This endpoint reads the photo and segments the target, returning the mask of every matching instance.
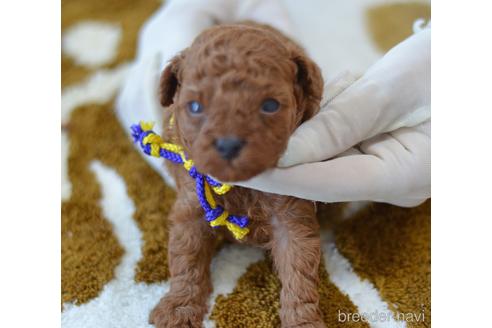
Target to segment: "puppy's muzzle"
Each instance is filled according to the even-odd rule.
[[[215,148],[223,159],[230,160],[238,156],[245,143],[244,140],[234,136],[230,137],[225,137],[216,139],[214,143]]]

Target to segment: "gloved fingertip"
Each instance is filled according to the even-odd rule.
[[[299,142],[299,138],[294,135],[290,139],[286,150],[280,158],[277,164],[278,167],[288,167],[296,165],[302,162],[302,157],[303,148],[299,146],[303,142]]]
[[[289,150],[287,150],[278,161],[277,166],[280,167],[284,168],[285,167],[289,167],[294,165],[299,164],[296,160],[295,156],[292,156],[292,152],[289,152]]]

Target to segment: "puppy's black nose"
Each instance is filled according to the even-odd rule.
[[[215,139],[214,145],[217,150],[223,159],[230,160],[234,158],[238,155],[244,144],[243,140],[236,137],[226,137],[222,138]]]

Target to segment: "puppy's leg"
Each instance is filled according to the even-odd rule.
[[[166,296],[162,298],[151,314],[149,321],[159,328],[169,328],[202,327],[203,318],[207,311],[207,301],[212,289],[210,277],[210,264],[214,246],[214,238],[197,205],[192,208],[188,201],[181,202],[178,200],[170,216],[172,224],[169,239],[168,257],[170,273],[170,290]]]
[[[275,266],[282,284],[280,297],[281,305],[280,315],[282,327],[320,328],[325,326],[322,320],[319,308],[319,296],[318,291],[320,255],[321,255],[320,246],[319,228],[314,211],[314,206],[309,202],[297,200],[290,202],[287,207],[278,211],[278,215],[272,218],[273,237],[271,250]]]

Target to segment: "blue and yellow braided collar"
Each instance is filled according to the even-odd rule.
[[[164,142],[161,137],[152,131],[153,123],[140,122],[140,124],[131,125],[133,140],[139,144],[145,154],[155,157],[161,157],[175,163],[183,165],[190,175],[196,182],[196,193],[201,206],[205,213],[205,218],[212,227],[225,226],[233,235],[238,240],[242,239],[249,231],[247,227],[249,220],[247,216],[237,216],[229,214],[227,211],[217,204],[213,196],[212,191],[218,195],[222,195],[228,192],[233,186],[221,183],[210,177],[202,174],[197,171],[192,160],[187,158],[181,146],[171,143]]]

